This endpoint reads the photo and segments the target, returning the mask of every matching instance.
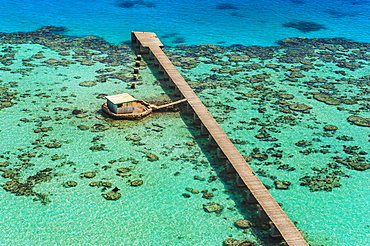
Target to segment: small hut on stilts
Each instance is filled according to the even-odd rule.
[[[150,104],[147,103],[142,100],[136,99],[127,93],[124,93],[105,97],[108,100],[102,106],[102,110],[106,113],[111,117],[115,119],[139,119],[144,117],[148,115],[152,112],[152,108]]]

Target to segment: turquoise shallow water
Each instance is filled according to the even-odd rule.
[[[363,154],[367,155],[369,132],[367,128],[351,125],[345,118],[354,113],[369,117],[367,108],[350,102],[331,105],[314,99],[311,93],[320,91],[337,98],[356,98],[365,102],[367,97],[361,97],[368,88],[366,77],[363,85],[345,82],[346,78],[362,78],[368,74],[367,61],[361,69],[348,71],[345,78],[333,72],[337,70],[331,63],[304,71],[302,64],[292,63],[274,63],[283,56],[280,50],[276,51],[273,59],[252,58],[246,62],[232,62],[221,70],[217,70],[218,52],[202,50],[217,59],[211,61],[201,56],[194,61],[200,62],[197,67],[191,70],[182,69],[183,74],[190,80],[196,90],[211,112],[216,117],[227,134],[233,139],[241,153],[246,155],[253,169],[261,176],[261,180],[267,185],[274,186],[274,180],[290,180],[292,191],[270,190],[277,201],[284,203],[284,209],[293,221],[298,221],[298,227],[309,234],[318,232],[316,239],[328,245],[367,244],[365,237],[368,230],[367,217],[364,213],[369,200],[367,184],[368,173],[345,169],[341,166],[332,166],[336,158],[343,155],[346,146],[355,146],[359,150],[366,150]],[[333,172],[344,172],[340,182],[342,186],[329,192],[323,191],[308,192],[307,187],[300,186],[303,176],[311,176],[331,177]],[[286,110],[287,101],[309,106],[309,112]],[[288,81],[293,77],[287,72],[292,68],[297,68],[305,75],[301,78]],[[240,59],[243,52],[235,48],[229,61]],[[339,129],[334,133],[323,130],[326,124],[335,124]],[[181,47],[189,54],[195,54],[199,47]],[[247,65],[255,63],[262,64],[258,69],[248,69]],[[307,146],[296,147],[300,141],[307,141]],[[264,75],[260,81],[252,79],[258,76]],[[272,69],[272,64],[285,67]],[[346,141],[341,136],[348,136],[350,141]],[[325,82],[317,82],[321,78],[325,78]],[[291,99],[286,101],[281,101],[282,97]],[[348,221],[357,221],[349,226]],[[320,58],[313,63],[320,64]],[[230,75],[232,68],[235,74]],[[212,75],[212,71],[219,71]],[[202,83],[209,83],[205,87]],[[258,137],[262,133],[266,136]],[[334,167],[328,169],[328,165]]]
[[[104,66],[86,66],[72,65],[68,67],[48,67],[36,61],[35,68],[26,75],[8,74],[1,76],[8,81],[18,81],[17,92],[24,94],[14,107],[2,109],[2,123],[7,126],[1,130],[3,171],[9,168],[18,170],[21,181],[41,170],[52,167],[55,177],[47,182],[41,182],[34,188],[35,192],[50,194],[51,204],[43,205],[38,202],[32,202],[33,197],[11,196],[2,202],[2,219],[3,243],[9,245],[47,244],[72,245],[155,245],[157,241],[173,245],[213,245],[215,241],[222,241],[231,232],[245,238],[255,238],[249,233],[245,234],[235,228],[215,237],[214,233],[201,229],[211,224],[217,232],[232,226],[233,221],[242,216],[236,207],[236,201],[230,199],[222,182],[217,180],[211,183],[194,180],[193,176],[199,175],[205,178],[216,173],[212,171],[207,158],[197,146],[186,145],[186,141],[195,143],[192,134],[177,113],[157,114],[137,122],[106,122],[95,117],[103,100],[96,97],[97,92],[103,91],[111,94],[127,86],[123,82],[115,80],[89,88],[80,87],[75,78],[77,73],[85,79],[92,75],[97,75],[94,71]],[[201,198],[201,194],[195,195],[188,199],[181,195],[188,186],[201,190],[214,189],[215,199],[223,202],[226,211],[222,217],[205,213],[201,205],[208,200]],[[118,202],[108,202],[102,198],[103,188],[89,187],[91,180],[81,179],[80,174],[89,171],[98,172],[94,181],[105,180],[120,188],[123,196]],[[157,81],[149,71],[141,73],[145,81],[140,90],[136,90],[135,96],[142,98],[145,89],[145,97],[163,99],[163,90],[153,82]],[[21,59],[40,51],[41,45],[20,45],[16,48],[19,56],[10,67],[13,71],[20,67]],[[81,131],[76,126],[85,124],[91,127],[99,122],[112,127],[101,132]],[[135,132],[141,136],[143,145],[134,145],[124,137]],[[128,167],[133,169],[126,178],[117,176],[116,169],[120,167]],[[70,112],[77,107],[86,109],[86,118],[77,118]],[[136,179],[143,179],[145,183],[142,187],[130,187],[126,182]],[[145,156],[147,152],[155,152],[161,158],[155,162],[149,162]],[[68,180],[76,180],[79,186],[66,189],[61,185]],[[47,149],[44,145],[55,140],[62,144],[61,148]],[[54,51],[44,50],[45,61],[48,57],[60,58]],[[105,144],[105,150],[93,152],[89,147]],[[40,127],[53,127],[48,132],[34,133]],[[68,110],[54,110],[56,105]],[[41,121],[38,117],[50,117]],[[10,195],[1,190],[3,196]],[[176,162],[171,158],[180,158]],[[227,211],[226,207],[234,208]]]
[[[341,44],[341,40],[318,40],[314,48],[306,46],[303,39],[295,46],[276,48],[245,48],[251,45],[270,46],[283,38],[300,36],[330,38],[341,37],[361,42],[369,42],[368,1],[274,1],[195,2],[103,1],[65,1],[63,5],[52,1],[5,1],[0,10],[1,32],[33,31],[45,25],[65,26],[67,30],[61,33],[72,36],[97,35],[115,44],[129,41],[131,30],[155,31],[167,46],[165,50],[238,148],[289,216],[305,234],[310,245],[368,245],[368,213],[369,199],[368,171],[353,170],[335,160],[351,157],[362,158],[368,163],[369,128],[352,125],[346,118],[353,114],[369,119],[368,92],[368,77],[369,47],[365,43]],[[160,86],[156,72],[142,65],[141,78],[135,90],[129,89],[135,55],[125,45],[118,48],[87,39],[75,39],[75,47],[66,47],[67,40],[40,46],[42,39],[29,44],[18,44],[3,40],[1,44],[0,84],[2,101],[0,138],[2,142],[0,149],[2,174],[12,170],[21,183],[31,178],[36,184],[29,196],[17,196],[2,189],[2,238],[5,245],[217,245],[229,237],[254,241],[257,245],[264,245],[264,231],[257,227],[245,230],[239,229],[232,224],[239,218],[253,219],[254,211],[246,209],[239,193],[222,171],[223,166],[216,162],[186,117],[175,112],[152,115],[138,122],[113,122],[100,117],[101,94],[132,93],[135,97],[153,101],[168,100],[168,91]],[[300,186],[303,176],[335,178],[342,185],[329,191],[310,191],[310,186]],[[215,201],[225,207],[221,214],[206,213],[202,205]],[[117,201],[107,201],[101,196],[117,186],[123,196]],[[341,102],[337,105],[329,105],[312,97],[317,91]],[[214,198],[206,200],[201,193],[192,195],[186,188],[213,192]],[[288,190],[275,189],[274,183],[277,179],[292,182]],[[173,47],[179,44],[193,45],[204,43],[226,45],[220,48],[188,46]],[[289,104],[304,104],[310,107],[309,112],[290,110]],[[88,186],[91,181],[112,182],[112,188]],[[132,169],[126,176],[116,176],[119,166]],[[137,133],[142,139],[138,144],[124,138]],[[145,181],[141,187],[130,187],[130,181],[138,179]],[[88,171],[96,171],[96,177],[89,179],[79,176]],[[339,130],[332,132],[323,129],[326,124],[336,125]],[[71,180],[78,182],[76,187],[65,188],[62,184]],[[156,153],[158,161],[149,162],[146,153]],[[90,87],[79,86],[83,81],[95,81],[97,85]],[[60,143],[61,148],[46,148],[49,143]],[[71,114],[76,109],[85,111],[82,115]],[[57,59],[60,63],[44,62],[51,58]],[[88,126],[89,130],[79,130],[80,125]],[[9,178],[0,177],[3,186]],[[283,54],[296,59],[291,63]],[[237,43],[245,46],[224,47]],[[22,36],[17,42],[31,39]],[[113,59],[101,62],[105,56]],[[116,70],[102,72],[106,68]]]

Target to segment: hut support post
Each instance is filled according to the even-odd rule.
[[[167,72],[165,70],[164,75],[164,79],[167,80],[169,79],[169,76]]]
[[[182,94],[180,90],[179,91],[178,87],[175,87],[174,94],[176,96],[182,96]]]
[[[184,113],[188,114],[192,114],[193,113],[194,115],[194,111],[188,102],[186,105],[186,112]]]
[[[226,160],[226,169],[227,173],[236,173],[236,170],[235,169],[231,164],[229,160]]]
[[[240,188],[245,188],[246,186],[243,181],[237,173],[236,176],[236,186]]]
[[[153,57],[154,61],[154,65],[157,65],[155,66],[159,65],[159,63],[158,59],[154,56]]]
[[[207,129],[204,125],[205,124],[201,124],[201,126],[200,131],[201,135],[208,135],[209,133]]]
[[[280,232],[279,231],[276,227],[275,224],[271,223],[271,228],[269,233],[272,238],[280,238],[282,237]]]
[[[169,88],[175,88],[175,84],[171,78],[169,78],[169,83],[168,84]]]
[[[258,206],[258,209],[257,216],[260,221],[263,222],[269,221],[269,218],[266,213],[262,208],[261,206]]]
[[[208,144],[211,148],[212,147],[218,146],[216,142],[212,136],[213,135],[209,135],[208,139],[209,139]]]
[[[193,118],[193,124],[198,125],[201,123],[199,118],[197,114],[194,113]]]
[[[245,189],[243,192],[244,197],[246,202],[250,204],[256,204],[257,202],[257,201],[253,195],[250,191],[249,189]]]
[[[217,158],[220,159],[226,159],[226,156],[220,148],[217,148]]]

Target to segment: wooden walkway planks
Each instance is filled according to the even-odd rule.
[[[162,105],[151,105],[153,109],[153,110],[157,110],[171,106],[179,104],[187,101],[187,99],[185,98],[177,101]]]
[[[240,178],[247,187],[257,201],[260,206],[274,225],[288,245],[301,246],[309,246],[303,238],[298,230],[258,178],[228,137],[212,116],[204,105],[162,50],[163,45],[154,33],[146,32],[132,32],[132,43],[134,47],[139,49],[142,53],[147,53],[154,59],[154,63],[159,65],[159,70],[163,71],[172,83],[174,83],[175,87],[187,101],[190,106],[208,132],[210,136],[236,171]]]

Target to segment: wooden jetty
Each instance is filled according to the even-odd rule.
[[[209,136],[209,144],[217,148],[217,156],[220,158],[225,158],[228,165],[228,170],[235,170],[239,186],[246,186],[246,193],[248,202],[256,201],[259,205],[258,217],[262,220],[271,220],[271,226],[270,235],[273,237],[282,237],[288,245],[295,246],[308,246],[308,244],[303,238],[301,234],[292,222],[259,179],[221,128],[198,97],[162,50],[164,46],[154,33],[146,32],[132,32],[131,35],[133,47],[142,54],[148,54],[149,58],[154,60],[154,64],[158,67],[159,71],[164,73],[164,77],[168,82],[170,87],[174,87],[175,94],[187,100],[188,108],[194,115],[194,124],[201,124],[201,134]]]

